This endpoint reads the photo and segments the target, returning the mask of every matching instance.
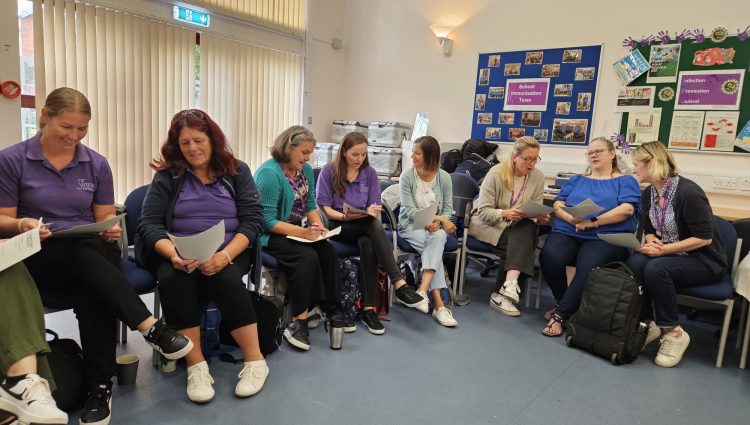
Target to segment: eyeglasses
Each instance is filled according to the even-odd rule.
[[[517,157],[521,159],[525,162],[529,164],[539,162],[543,159],[539,156],[531,158],[526,157],[518,155]]]
[[[180,112],[181,117],[187,117],[200,120],[204,120],[205,116],[202,111],[201,111],[197,109],[188,109]]]
[[[588,157],[592,157],[596,156],[597,157],[601,155],[602,153],[606,151],[606,149],[594,149],[596,150],[591,150],[584,153],[585,156]]]

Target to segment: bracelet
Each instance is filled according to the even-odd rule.
[[[18,222],[17,227],[19,233],[22,233],[22,227],[23,221],[27,219],[27,217],[23,217],[25,218],[21,218]]]
[[[222,250],[218,252],[220,252],[225,255],[227,259],[229,264],[234,264],[230,256],[226,251]]]

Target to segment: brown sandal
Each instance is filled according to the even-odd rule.
[[[564,329],[564,320],[560,314],[556,312],[554,312],[547,325],[542,331],[542,334],[548,337],[559,337],[563,335]],[[560,332],[556,334],[553,330],[556,325],[560,325]]]
[[[544,318],[548,323],[552,318],[555,311],[557,307],[557,304],[556,304],[551,307],[551,308],[546,311],[545,310]]]

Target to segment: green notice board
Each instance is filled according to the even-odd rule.
[[[736,124],[736,134],[740,131],[750,119],[750,66],[750,39],[743,41],[738,40],[736,36],[728,37],[722,42],[714,42],[707,36],[705,41],[699,43],[689,40],[681,43],[676,81],[659,82],[658,78],[649,80],[649,72],[642,74],[623,89],[634,87],[651,87],[653,92],[653,108],[662,108],[658,130],[658,140],[668,146],[674,110],[683,111],[683,108],[675,108],[679,96],[678,83],[682,77],[684,86],[688,76],[680,74],[686,71],[698,71],[706,73],[743,70],[741,90],[735,95],[740,98],[737,107],[725,105],[720,110],[700,105],[691,106],[686,111],[703,111],[708,112],[708,117],[721,112],[740,114]],[[711,139],[707,139],[705,148],[703,145],[705,134],[701,134],[699,147],[690,147],[689,143],[682,146],[675,142],[671,149],[708,151],[721,149],[712,149]],[[630,114],[637,113],[631,110],[622,114],[620,133],[624,135],[628,134],[628,125]],[[658,43],[647,46],[638,46],[637,50],[641,52],[648,62],[650,58],[652,49],[662,45]],[[695,54],[700,51],[704,52],[699,55],[702,63],[714,63],[708,67],[694,64]],[[734,49],[734,56],[730,63],[723,63],[726,59],[727,50],[722,49]],[[663,91],[665,87],[670,87],[675,95],[668,100],[669,90]],[[748,153],[736,147],[724,151]],[[673,64],[665,63],[664,71],[668,74],[669,69]],[[663,46],[667,47],[680,44],[675,42]],[[697,83],[698,92],[703,91]],[[652,71],[651,77],[658,77]],[[683,105],[687,98],[683,96]]]

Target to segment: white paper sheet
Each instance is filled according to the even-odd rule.
[[[341,227],[337,227],[337,228],[330,230],[325,234],[320,236],[317,240],[309,240],[309,239],[292,236],[287,236],[287,238],[300,242],[305,243],[313,243],[321,241],[337,235],[341,233]]]
[[[20,234],[4,242],[0,243],[0,272],[41,250],[41,244],[39,234],[39,227],[36,228]]]
[[[224,241],[225,231],[224,219],[205,231],[195,235],[182,237],[175,236],[168,233],[168,236],[177,249],[178,254],[184,259],[195,260],[202,262],[206,261],[211,258]]]
[[[589,198],[587,199],[574,206],[570,207],[570,206],[561,207],[562,210],[573,216],[578,218],[582,218],[594,213],[604,210],[605,209],[598,205]]]
[[[357,214],[364,214],[365,216],[369,216],[368,212],[364,210],[358,209],[352,206],[345,202],[343,204],[343,211],[346,215],[348,213]]]
[[[414,229],[422,229],[424,228],[434,221],[435,216],[437,211],[437,203],[430,206],[416,211],[413,222],[412,227]]]
[[[540,214],[549,214],[553,212],[554,208],[546,206],[537,202],[533,200],[528,200],[518,208],[525,212],[529,217],[533,217]]]
[[[94,223],[76,226],[71,228],[55,232],[53,232],[52,237],[80,235],[95,234],[103,231],[119,223],[124,218],[126,214],[121,214],[106,220]]]
[[[633,233],[612,233],[610,234],[597,234],[598,237],[608,243],[617,246],[628,248],[637,248],[642,246],[640,242]]]

